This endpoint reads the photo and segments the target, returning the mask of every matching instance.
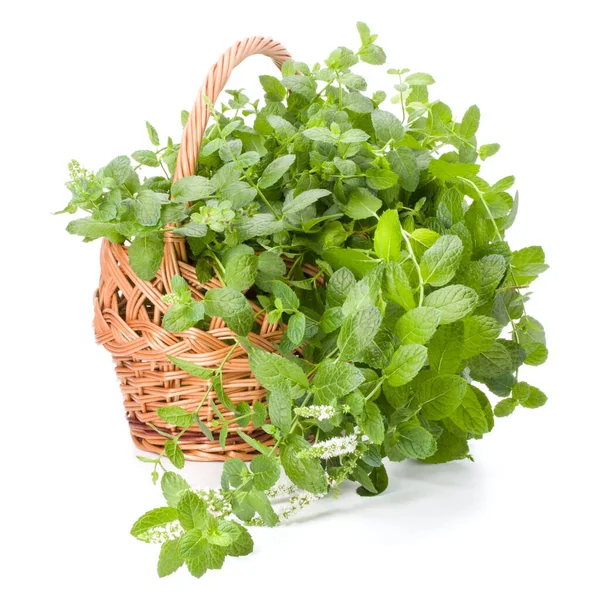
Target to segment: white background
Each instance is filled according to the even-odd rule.
[[[3,365],[1,435],[3,453],[0,594],[6,598],[195,598],[222,595],[250,598],[376,597],[461,598],[598,598],[598,421],[598,249],[598,36],[591,1],[549,2],[324,2],[160,2],[15,2],[2,8],[0,117],[2,163],[2,334]],[[458,116],[474,101],[482,110],[480,143],[500,142],[503,150],[483,167],[485,178],[515,174],[523,207],[508,237],[513,248],[542,243],[551,269],[536,282],[529,312],[545,324],[551,355],[545,366],[525,371],[527,380],[548,392],[548,405],[534,412],[521,409],[498,423],[493,433],[471,447],[476,461],[437,466],[392,464],[390,490],[376,499],[361,499],[349,487],[339,500],[326,499],[292,524],[255,532],[256,552],[248,558],[227,559],[224,569],[194,581],[184,570],[162,581],[154,574],[158,547],[143,545],[127,533],[135,518],[160,502],[159,490],[150,484],[149,467],[135,459],[110,358],[92,339],[92,294],[98,280],[98,243],[85,245],[63,232],[67,219],[49,215],[68,201],[66,163],[73,157],[95,170],[114,156],[147,147],[144,119],[152,122],[162,136],[180,136],[179,111],[191,106],[206,70],[230,44],[247,35],[270,35],[285,43],[296,58],[311,64],[326,57],[337,44],[357,48],[356,20],[366,20],[388,54],[388,65],[429,72],[438,80],[432,95],[447,102]],[[276,71],[266,58],[253,58],[237,71],[230,85],[258,92],[256,75]],[[217,484],[220,465],[187,466],[185,474],[198,486]],[[375,88],[392,85],[380,67],[363,68]]]

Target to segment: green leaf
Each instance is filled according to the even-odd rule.
[[[293,400],[289,384],[280,383],[267,393],[267,400],[268,410],[271,422],[274,426],[281,430],[284,435],[290,432],[292,420],[292,406]]]
[[[339,139],[340,142],[346,144],[360,143],[369,139],[369,134],[364,131],[360,129],[349,129],[342,133]]]
[[[494,318],[481,315],[467,317],[464,321],[464,340],[462,357],[466,359],[470,358],[488,349],[501,333],[503,327]]]
[[[205,557],[208,549],[208,542],[201,530],[197,529],[193,529],[182,536],[179,542],[179,553],[184,559],[200,557]]]
[[[156,233],[145,237],[136,237],[129,247],[128,252],[129,263],[133,271],[140,279],[148,281],[153,279],[161,264],[164,252],[164,243],[161,234]]]
[[[376,109],[371,114],[371,118],[377,142],[381,144],[386,144],[391,141],[399,141],[404,135],[404,127],[398,118],[391,113],[380,109]]]
[[[158,576],[162,578],[176,572],[184,564],[185,560],[179,553],[179,539],[172,539],[166,541],[162,544],[157,567]]]
[[[129,157],[125,156],[118,156],[109,163],[104,169],[104,176],[112,178],[117,186],[121,186],[128,178],[131,172],[131,165]]]
[[[259,490],[268,490],[279,480],[280,474],[280,469],[278,461],[275,458],[266,456],[262,454],[253,458],[250,464],[250,469],[253,474],[254,487]]]
[[[151,143],[155,146],[159,146],[160,142],[158,134],[155,128],[147,121],[145,123],[148,135]]]
[[[358,53],[359,58],[364,62],[373,65],[381,65],[385,63],[386,59],[386,55],[384,51],[381,47],[374,44],[367,44],[360,49]]]
[[[513,369],[511,357],[507,349],[500,343],[494,340],[489,348],[472,358],[468,361],[471,377],[478,380],[500,377],[507,373],[510,373]]]
[[[205,501],[199,498],[197,494],[190,490],[182,492],[177,509],[178,517],[182,527],[188,531],[197,528],[203,528],[209,518],[207,506]]]
[[[259,78],[261,84],[266,93],[268,100],[275,102],[282,101],[285,97],[287,92],[285,86],[275,77],[268,75],[261,75]]]
[[[380,444],[383,442],[385,433],[385,427],[381,413],[377,405],[371,401],[366,402],[361,416],[357,420],[359,426],[364,433],[374,444]]]
[[[500,149],[500,144],[494,143],[489,144],[485,144],[479,147],[479,155],[481,160],[485,160],[490,157],[496,154]]]
[[[286,284],[280,281],[274,281],[272,285],[274,296],[281,301],[281,309],[285,311],[294,311],[298,309],[299,305],[299,299],[293,290]]]
[[[357,493],[362,496],[373,496],[381,494],[387,489],[389,482],[388,476],[384,464],[377,467],[374,467],[368,477],[370,481],[371,485],[369,488],[362,486],[357,489]]]
[[[259,258],[255,255],[253,250],[247,246],[244,247],[249,248],[250,253],[231,253],[237,248],[244,245],[240,245],[228,251],[225,255],[223,261],[225,268],[225,275],[224,280],[227,286],[232,289],[241,292],[251,287],[254,283],[257,276]]]
[[[440,375],[451,374],[456,373],[462,369],[463,363],[462,353],[463,349],[464,327],[463,323],[459,321],[451,324],[441,326],[431,339],[428,350],[429,363],[431,370]]]
[[[443,430],[441,435],[437,440],[437,449],[436,453],[426,459],[422,459],[424,463],[435,464],[439,464],[466,458],[469,454],[469,448],[465,437],[451,433],[447,430]]]
[[[426,419],[437,420],[444,419],[454,412],[461,402],[466,393],[467,387],[467,383],[463,378],[456,375],[440,375],[426,380],[424,384],[420,387],[417,394],[419,403],[421,407],[421,413]]]
[[[370,305],[376,305],[378,301],[381,288],[381,269],[375,269],[369,273],[351,288],[342,306],[342,312],[346,316],[354,313],[361,308]]]
[[[331,144],[333,145],[337,143],[337,136],[329,129],[325,127],[315,127],[303,131],[302,134],[307,138],[314,141]]]
[[[209,369],[184,360],[180,358],[167,355],[166,358],[178,367],[184,371],[192,375],[201,379],[206,380],[212,376],[214,369]]]
[[[231,521],[223,521],[225,522],[220,522],[219,527],[226,527],[232,535],[233,539],[232,543],[226,549],[228,555],[236,557],[249,555],[253,551],[254,545],[252,538],[247,529],[237,522]]]
[[[401,244],[402,236],[398,213],[395,209],[391,209],[384,212],[381,217],[376,228],[374,236],[374,250],[379,257],[388,262],[401,261]]]
[[[269,352],[257,347],[252,347],[249,352],[249,364],[253,374],[264,387],[269,390],[279,390],[283,383],[289,383],[291,387],[291,392],[294,398],[299,397],[309,386],[308,380],[302,368],[296,364],[279,355]]]
[[[402,386],[409,382],[414,378],[424,365],[427,359],[427,350],[424,346],[417,344],[409,344],[398,347],[394,353],[390,362],[383,371],[389,385],[396,387]]]
[[[66,229],[68,233],[85,237],[86,239],[91,240],[97,239],[103,237],[114,243],[120,243],[124,241],[124,236],[120,234],[115,223],[104,223],[95,221],[90,218],[82,218],[69,222]]]
[[[406,76],[405,81],[408,85],[415,86],[424,86],[433,85],[435,82],[434,78],[430,75],[426,73],[413,73]]]
[[[527,399],[520,401],[521,406],[532,409],[533,408],[537,408],[543,406],[547,400],[547,395],[538,388],[534,386],[530,386],[530,391]]]
[[[327,304],[330,307],[341,307],[344,303],[348,294],[355,284],[356,283],[356,279],[351,271],[347,267],[342,267],[333,273],[329,280],[326,292]]]
[[[203,318],[205,313],[203,302],[193,302],[190,304],[176,304],[170,307],[165,314],[163,320],[163,327],[167,330],[173,332],[181,332],[185,331],[194,325]]]
[[[144,542],[152,542],[155,532],[161,530],[166,525],[170,524],[178,519],[178,512],[175,508],[169,507],[161,507],[149,511],[137,520],[130,531],[131,535]]]
[[[545,257],[543,249],[539,246],[532,246],[513,252],[511,261],[512,273],[515,285],[520,286],[527,285],[537,278],[538,275],[545,271],[549,267],[545,263]]]
[[[395,327],[395,331],[403,344],[425,344],[435,332],[440,322],[440,311],[431,307],[423,306],[408,310],[398,321]]]
[[[450,416],[450,418],[461,430],[479,435],[483,435],[489,431],[488,423],[484,413],[475,394],[468,386],[466,392],[460,404]]]
[[[242,430],[237,430],[236,433],[245,441],[256,450],[262,454],[270,454],[271,449],[263,444],[259,441],[251,437]]]
[[[293,92],[302,96],[308,100],[312,100],[316,95],[316,82],[310,77],[303,75],[290,75],[283,78],[281,83],[282,83],[284,87]]]
[[[468,164],[462,163],[448,162],[442,159],[432,159],[429,164],[429,170],[432,175],[443,182],[460,182],[462,178],[471,179],[479,173],[480,166],[475,164],[469,163]]]
[[[438,309],[440,312],[440,324],[447,324],[461,319],[468,315],[475,307],[478,301],[478,296],[476,292],[467,286],[455,284],[434,291],[425,298],[424,305]]]
[[[181,449],[175,440],[168,439],[165,443],[165,453],[167,457],[174,466],[179,469],[183,468],[185,462],[185,458],[183,453]]]
[[[293,434],[286,437],[282,443],[280,456],[282,465],[286,474],[294,484],[303,489],[315,494],[319,494],[326,493],[328,487],[325,472],[320,463],[319,459],[306,457],[301,459],[298,455],[302,450],[310,449],[310,445],[303,437]]]
[[[371,100],[359,92],[350,92],[345,95],[343,101],[345,108],[355,113],[364,114],[372,112],[374,107]]]
[[[378,212],[382,205],[382,201],[364,188],[354,188],[351,192],[348,199],[348,203],[342,206],[342,210],[350,217],[357,220],[376,217]]]
[[[385,268],[383,284],[383,293],[385,298],[398,304],[403,308],[408,311],[416,307],[414,298],[414,294],[407,275],[399,263],[393,262],[386,264]]]
[[[348,363],[340,362],[329,359],[321,363],[318,368],[312,383],[311,388],[314,393],[314,403],[318,405],[326,405],[335,406],[337,400],[348,394],[358,387],[365,380],[362,372],[356,367]]]
[[[276,525],[280,521],[277,515],[274,511],[268,498],[264,492],[255,488],[248,493],[246,499],[248,503],[260,516],[266,525],[271,527]]]
[[[498,402],[494,408],[494,415],[500,418],[508,416],[513,413],[515,409],[518,405],[518,402],[512,398],[507,398]]]
[[[155,152],[150,150],[139,150],[132,153],[132,158],[141,164],[146,166],[153,167],[159,167],[160,163]]]
[[[186,491],[190,489],[190,487],[186,480],[178,474],[171,471],[168,471],[163,474],[161,481],[161,489],[167,503],[170,507],[177,508],[182,494]]]
[[[355,276],[361,278],[378,265],[379,261],[371,257],[367,254],[354,248],[332,248],[322,252],[322,258],[326,261],[335,269],[340,269],[344,267],[348,268]]]
[[[190,427],[193,423],[193,416],[184,409],[177,406],[168,406],[164,407],[157,408],[157,413],[160,418],[167,423],[179,427]]]
[[[373,189],[378,190],[384,190],[394,186],[398,181],[398,176],[395,172],[388,169],[374,168],[370,168],[365,172],[367,185]]]
[[[294,347],[298,347],[302,342],[304,338],[306,327],[306,318],[304,313],[297,313],[290,317],[286,331],[286,337]]]
[[[284,215],[293,214],[301,211],[318,201],[320,199],[331,194],[330,190],[318,189],[312,189],[300,193],[297,197],[288,196],[284,202],[282,210]]]
[[[435,439],[431,433],[422,427],[411,423],[401,423],[396,429],[394,437],[396,448],[408,458],[419,459],[423,459],[433,455],[437,449],[437,444]]]
[[[254,312],[244,295],[240,292],[227,287],[223,288],[214,288],[207,291],[204,300],[205,311],[209,316],[224,318],[228,327],[237,334],[244,336],[250,332],[254,323]]]
[[[188,176],[175,181],[171,189],[172,198],[178,202],[190,202],[210,197],[215,193],[216,189],[215,184],[205,177],[199,176]]]
[[[452,280],[461,261],[463,247],[460,238],[455,235],[443,235],[437,239],[433,245],[427,250],[424,253],[420,263],[421,272],[424,282],[436,287],[444,286]]]
[[[259,188],[264,189],[271,187],[283,177],[283,176],[289,169],[296,159],[295,155],[285,155],[276,159],[266,167],[258,181]]]
[[[480,109],[475,105],[470,106],[463,117],[460,127],[460,134],[463,139],[470,139],[475,135],[479,127],[480,119]]]
[[[344,361],[353,360],[362,353],[374,338],[380,326],[382,318],[380,311],[375,306],[369,306],[359,310],[358,312],[345,319],[341,327],[337,342],[338,349],[340,350],[339,358]]]
[[[391,168],[399,175],[399,183],[402,188],[407,191],[412,192],[416,190],[419,184],[420,177],[419,168],[414,152],[410,149],[405,147],[399,147],[386,155]]]

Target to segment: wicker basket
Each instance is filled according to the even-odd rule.
[[[170,280],[176,274],[184,276],[196,301],[203,298],[202,290],[221,286],[216,277],[201,286],[197,280],[194,267],[188,263],[184,238],[166,233],[164,259],[154,281],[139,280],[128,263],[127,247],[104,240],[101,251],[101,273],[99,287],[95,295],[95,312],[94,325],[97,341],[112,353],[124,398],[124,403],[133,441],[142,450],[160,453],[166,440],[150,426],[177,434],[178,428],[168,425],[157,416],[157,409],[169,405],[180,406],[191,412],[195,411],[209,384],[177,368],[165,356],[175,356],[205,367],[218,367],[231,349],[231,343],[236,337],[221,319],[213,318],[208,331],[192,328],[182,333],[171,333],[161,326],[162,318],[168,307],[161,299],[162,295],[170,292]],[[234,68],[248,56],[262,54],[270,57],[279,68],[290,56],[284,47],[270,39],[255,36],[237,43],[224,53],[209,72],[200,91],[183,132],[174,180],[195,174],[197,156],[209,116],[209,110],[204,97],[214,104]],[[179,444],[188,461],[215,461],[235,457],[246,459],[253,457],[254,450],[231,427],[224,450],[217,441],[210,441],[195,424],[181,438]],[[250,372],[246,352],[239,345],[229,358],[223,370],[223,381],[225,390],[233,402],[264,402],[266,393]],[[280,340],[283,330],[277,325],[269,324],[258,306],[253,305],[261,334],[250,334],[251,342],[269,351],[275,351],[273,343]],[[198,416],[214,433],[213,413],[209,403],[205,403]],[[244,427],[244,431],[267,445],[273,442],[264,432],[253,432],[252,427]],[[232,414],[219,404],[215,394],[211,391],[211,397],[225,416]],[[314,271],[307,266],[307,273],[314,276]]]

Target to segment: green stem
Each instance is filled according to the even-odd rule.
[[[401,225],[400,226],[401,234],[407,246],[410,258],[413,263],[418,276],[419,284],[419,307],[423,305],[424,297],[424,282],[418,261],[412,247],[407,233]]]

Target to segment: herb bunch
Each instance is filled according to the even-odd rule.
[[[544,327],[526,311],[530,285],[547,267],[541,246],[512,250],[504,236],[519,208],[512,175],[490,184],[480,176],[480,163],[499,151],[498,143],[478,144],[479,108],[473,105],[457,121],[448,105],[428,97],[434,79],[428,74],[392,68],[394,112],[380,108],[388,98],[383,90],[367,95],[367,81],[351,69],[360,61],[380,66],[387,58],[367,26],[359,22],[360,49],[336,48],[322,66],[286,61],[280,77],[261,76],[265,102],[253,102],[240,90],[229,90],[227,103],[212,108],[213,122],[204,135],[195,175],[171,183],[179,147],[170,139],[162,147],[156,130],[147,123],[152,148],[116,158],[94,175],[72,162],[68,213],[84,210],[90,215],[70,222],[67,229],[89,241],[100,237],[128,245],[129,264],[140,279],[151,280],[161,265],[166,231],[185,237],[200,287],[216,275],[223,287],[206,290],[202,301],[194,301],[184,278],[173,277],[163,327],[172,332],[208,327],[211,317],[221,317],[237,336],[230,353],[241,344],[247,353],[252,373],[268,392],[266,404],[233,403],[224,391],[221,376],[228,356],[218,369],[207,369],[172,356],[173,364],[211,383],[194,414],[176,406],[161,408],[158,416],[181,431],[176,435],[160,432],[168,438],[163,455],[141,459],[154,464],[153,479],[160,482],[167,506],[146,512],[134,525],[131,533],[142,541],[162,543],[157,572],[164,577],[185,564],[194,577],[221,567],[226,556],[248,555],[254,545],[246,525],[273,525],[349,480],[359,483],[358,493],[367,496],[383,493],[388,482],[383,458],[437,463],[470,458],[469,443],[492,430],[495,417],[507,416],[518,407],[535,408],[546,403],[545,393],[519,378],[521,365],[541,365],[547,358]],[[180,470],[185,460],[177,440],[194,423],[212,440],[212,433],[196,412],[206,402],[211,403],[222,447],[233,428],[259,453],[248,465],[236,458],[225,461],[220,490],[193,490],[178,473],[164,469],[163,458]],[[258,328],[248,298],[258,301],[272,323],[280,322],[286,330],[275,354],[253,345],[247,336]],[[268,447],[238,429],[251,423],[274,437],[274,446]],[[488,393],[500,398],[493,408]]]

